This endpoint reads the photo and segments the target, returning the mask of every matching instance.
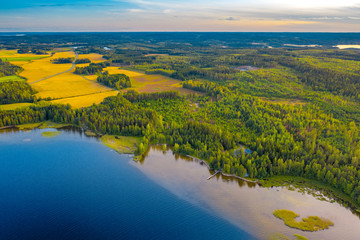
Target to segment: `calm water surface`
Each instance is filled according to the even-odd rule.
[[[336,203],[321,201],[309,194],[304,194],[284,188],[264,188],[233,179],[219,176],[206,180],[210,174],[207,167],[192,159],[175,155],[169,150],[163,151],[161,147],[152,147],[143,161],[133,162],[129,156],[118,154],[102,145],[94,138],[88,138],[75,131],[66,131],[54,138],[45,138],[40,135],[43,130],[34,130],[30,132],[11,132],[0,134],[0,239],[268,239],[272,234],[281,233],[293,239],[294,233],[306,236],[311,240],[330,239],[358,240],[360,235],[360,220],[347,209]],[[283,222],[272,215],[272,211],[281,208],[290,209],[304,216],[317,215],[331,219],[336,225],[328,230],[312,233],[304,232],[286,227]]]
[[[237,179],[217,175],[217,176],[207,181],[207,179],[210,174],[206,166],[191,158],[183,157],[174,154],[169,150],[163,151],[161,147],[152,147],[144,161],[137,163],[133,163],[142,171],[152,179],[162,186],[181,198],[191,203],[225,218],[235,225],[242,229],[246,229],[260,239],[268,239],[276,233],[280,233],[285,235],[292,239],[294,234],[299,234],[305,236],[311,240],[360,240],[360,219],[349,210],[337,203],[333,203],[319,200],[311,194],[301,193],[297,190],[289,190],[284,187],[268,188],[264,188],[252,183],[247,183]],[[317,232],[306,232],[290,228],[284,225],[283,221],[274,217],[272,212],[277,209],[289,209],[299,214],[303,217],[314,215],[327,218],[333,221],[335,225],[329,229]]]
[[[95,139],[91,139],[72,132],[64,132],[55,138],[45,138],[40,135],[43,130],[34,130],[30,132],[9,132],[0,134],[0,240],[21,239],[52,239],[194,239],[255,239],[250,234],[220,216],[187,201],[151,180],[134,166],[130,157],[118,154],[101,144]]]

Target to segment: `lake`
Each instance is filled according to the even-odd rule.
[[[281,233],[294,240],[293,234],[300,234],[312,239],[360,239],[360,219],[349,210],[336,203],[320,200],[308,193],[302,193],[282,187],[266,188],[229,177],[217,176],[209,180],[210,173],[206,166],[191,158],[173,154],[170,150],[164,150],[159,146],[152,146],[142,161],[134,162],[131,156],[119,154],[101,144],[96,138],[87,137],[75,130],[62,130],[61,134],[52,138],[42,137],[41,132],[48,130],[33,130],[28,132],[10,130],[0,133],[0,239],[268,239],[272,234]],[[305,232],[286,227],[283,222],[272,215],[272,211],[281,208],[290,209],[304,216],[315,215],[324,217],[333,221],[335,226],[323,231],[315,232]]]
[[[225,219],[183,199],[155,182],[134,166],[132,158],[126,155],[121,155],[104,146],[96,138],[89,138],[75,131],[64,131],[59,135],[53,138],[46,138],[41,135],[44,130],[34,130],[30,132],[22,132],[8,131],[0,134],[0,239],[107,239],[252,239],[256,239],[242,229]]]

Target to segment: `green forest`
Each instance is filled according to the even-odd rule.
[[[165,143],[173,147],[173,151],[197,157],[208,162],[213,169],[236,175],[253,179],[266,179],[275,176],[297,176],[318,181],[331,187],[351,198],[349,205],[360,208],[360,139],[359,131],[360,117],[360,51],[325,49],[257,48],[247,49],[181,45],[154,45],[147,43],[113,47],[111,51],[103,51],[95,47],[81,48],[81,52],[99,52],[105,55],[106,63],[92,63],[86,67],[76,67],[75,74],[98,74],[97,82],[118,90],[131,87],[131,78],[121,74],[110,75],[102,70],[107,66],[121,66],[129,70],[134,70],[149,74],[159,74],[180,80],[183,88],[195,90],[198,94],[181,95],[177,92],[141,93],[131,90],[106,99],[101,104],[81,109],[73,109],[68,105],[56,105],[43,101],[27,108],[9,111],[0,111],[0,127],[51,120],[60,123],[69,123],[100,134],[106,134],[130,136],[140,136],[142,140],[136,152],[137,156],[143,154],[151,144]],[[24,82],[9,82],[0,84],[0,103],[36,102],[33,90]],[[0,62],[0,77],[18,74],[22,69],[5,62]],[[257,70],[244,70],[246,66],[250,66]]]
[[[109,74],[108,71],[106,71],[102,73],[97,77],[97,81],[107,86],[115,89],[120,90],[124,88],[129,88],[131,87],[131,83],[130,79],[127,75],[123,74]]]

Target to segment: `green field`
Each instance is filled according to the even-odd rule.
[[[11,76],[1,77],[0,79],[0,83],[3,82],[18,81],[24,81],[24,79],[18,76],[14,75],[15,76]]]
[[[13,104],[8,104],[0,105],[0,110],[6,111],[9,110],[13,110],[18,109],[25,108],[34,104],[30,103],[15,103]]]
[[[48,56],[33,56],[29,57],[2,57],[0,58],[4,61],[14,62],[15,61],[28,61],[40,59],[50,57]]]

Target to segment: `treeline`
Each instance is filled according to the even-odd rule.
[[[219,97],[227,93],[230,93],[230,90],[226,87],[224,87],[212,82],[196,81],[190,80],[182,83],[183,88],[189,89],[197,91],[206,93],[210,96],[215,97]]]
[[[122,65],[128,66],[129,65],[145,64],[149,64],[153,63],[156,58],[157,57],[151,56],[146,56],[149,52],[148,50],[136,49],[116,49],[114,53],[107,54],[103,57],[105,58],[112,61],[112,63],[116,63]]]
[[[123,97],[130,101],[131,102],[138,102],[144,100],[148,100],[167,99],[176,99],[180,97],[179,92],[177,91],[167,91],[163,92],[147,93],[138,93],[137,91],[133,90],[129,90],[123,94]]]
[[[157,127],[159,121],[158,116],[155,111],[148,109],[141,109],[133,105],[119,94],[119,96],[107,98],[102,104],[94,105],[90,108],[74,110],[68,105],[58,105],[32,106],[28,108],[10,111],[0,111],[0,127],[28,123],[45,121],[49,120],[50,121],[73,124],[82,127],[104,134],[128,135],[135,136],[143,136],[153,127]]]
[[[145,71],[145,74],[157,74],[170,77],[172,76],[172,73],[173,75],[175,71],[174,70],[160,69],[149,69]]]
[[[9,82],[0,82],[0,104],[9,104],[13,103],[30,102],[35,102],[36,98],[34,94],[36,93],[30,86],[30,85],[25,82],[21,81],[13,81]]]
[[[84,59],[77,59],[75,62],[75,64],[80,64],[91,63],[91,60],[86,58]]]
[[[30,52],[34,54],[41,55],[45,55],[47,54],[46,50],[40,49],[36,49],[28,47],[29,48],[21,48],[16,51],[21,54],[25,54]]]
[[[131,87],[131,83],[130,79],[127,75],[123,74],[109,74],[108,71],[106,71],[102,73],[97,79],[98,82],[103,84],[109,87],[119,90],[126,88],[130,88]]]
[[[51,60],[53,64],[62,64],[71,63],[73,62],[73,58],[69,57],[67,58],[56,58]]]
[[[2,59],[0,59],[0,77],[9,76],[15,75],[19,73],[23,70],[22,67],[14,65],[8,62],[2,61]]]
[[[49,120],[57,122],[70,123],[84,127],[100,133],[143,136],[138,152],[142,153],[148,144],[161,142],[166,143],[174,147],[174,151],[196,156],[207,160],[211,167],[215,169],[222,169],[227,173],[256,178],[264,178],[276,175],[300,176],[318,180],[328,184],[348,194],[356,204],[360,205],[360,167],[359,163],[360,155],[360,150],[359,130],[355,123],[345,124],[323,113],[313,106],[286,106],[274,104],[269,104],[253,97],[228,94],[217,101],[203,103],[203,106],[196,111],[191,111],[186,100],[171,92],[165,93],[142,94],[130,91],[121,95],[107,98],[102,104],[93,106],[85,109],[73,110],[66,106],[31,107],[23,110],[0,112],[0,126],[18,124],[27,122]],[[240,144],[247,146],[254,152],[247,154],[234,155],[234,150],[240,148]],[[174,106],[171,112],[169,106]]]
[[[110,63],[108,62],[103,62],[99,63],[90,63],[90,65],[85,67],[76,67],[74,73],[77,74],[85,75],[100,74],[103,70],[103,68],[105,68],[108,66],[110,66]]]

